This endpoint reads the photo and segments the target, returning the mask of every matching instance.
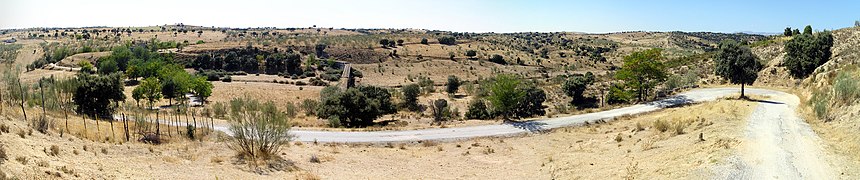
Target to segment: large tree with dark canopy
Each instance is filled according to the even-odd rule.
[[[73,98],[74,102],[77,106],[76,111],[81,114],[88,115],[93,117],[100,116],[110,116],[113,112],[115,108],[111,106],[111,102],[123,101],[126,98],[124,93],[122,78],[122,74],[118,73],[114,73],[109,75],[103,75],[97,76],[84,73],[78,73],[77,78],[79,85],[75,91]]]
[[[366,127],[372,125],[374,120],[383,115],[396,112],[391,101],[391,96],[387,89],[371,86],[363,86],[342,90],[333,86],[324,89],[321,93],[320,104],[317,109],[317,114],[320,118],[327,119],[334,117],[338,119],[341,125],[348,127]]]
[[[815,70],[819,66],[828,61],[832,53],[831,48],[833,44],[833,37],[829,31],[812,34],[804,34],[796,36],[791,40],[785,43],[784,49],[786,53],[784,64],[788,69],[791,75],[796,78],[805,78]]]
[[[748,47],[743,46],[732,40],[727,40],[720,43],[717,51],[715,55],[715,74],[727,79],[732,83],[741,85],[741,98],[745,98],[744,89],[744,85],[750,85],[754,83],[758,76],[758,72],[762,69],[762,65]]]

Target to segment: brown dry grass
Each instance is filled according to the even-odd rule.
[[[707,168],[723,160],[737,142],[736,138],[742,133],[743,116],[751,112],[752,102],[733,100],[721,100],[715,102],[664,110],[636,117],[623,118],[607,123],[560,129],[548,133],[509,138],[485,138],[454,142],[429,142],[414,144],[391,144],[390,148],[382,145],[297,143],[283,150],[282,157],[295,162],[299,169],[295,171],[267,171],[262,175],[249,171],[246,166],[232,163],[234,153],[213,136],[201,142],[179,139],[167,144],[155,146],[133,142],[119,144],[94,142],[71,136],[61,138],[55,134],[46,135],[35,133],[25,139],[9,134],[0,134],[0,140],[8,147],[38,147],[6,149],[12,157],[28,157],[28,162],[45,162],[43,167],[35,163],[24,164],[13,162],[3,164],[0,168],[14,177],[57,178],[57,174],[65,178],[150,178],[187,179],[208,178],[231,179],[242,178],[265,179],[295,178],[320,179],[373,179],[394,177],[408,179],[422,178],[441,179],[488,179],[618,179],[628,177],[652,179],[708,178]],[[656,118],[688,123],[685,134],[661,133],[648,126],[642,131],[635,131],[635,123],[651,124]],[[3,113],[14,120],[3,120],[14,129],[27,128],[12,111]],[[59,149],[59,156],[50,156],[41,150],[56,144]],[[704,133],[706,141],[698,142],[698,133]],[[320,163],[308,160],[315,155]],[[622,137],[622,141],[616,142],[615,137]]]

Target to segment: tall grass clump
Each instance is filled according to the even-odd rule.
[[[850,104],[854,102],[858,99],[860,99],[860,92],[858,84],[859,78],[853,75],[852,71],[843,71],[838,74],[833,86],[835,92],[835,96],[839,101],[839,103],[844,104]]]

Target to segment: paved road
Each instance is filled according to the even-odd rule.
[[[311,142],[315,141],[325,142],[367,143],[390,142],[408,142],[424,140],[455,140],[479,137],[502,136],[510,136],[562,127],[579,125],[588,122],[593,122],[599,120],[610,120],[614,117],[631,114],[636,114],[654,111],[663,108],[683,104],[710,101],[726,96],[739,93],[739,88],[709,88],[693,90],[662,100],[599,112],[538,120],[529,122],[465,127],[396,131],[355,132],[314,131],[306,130],[295,130],[291,131],[297,141]],[[761,89],[747,88],[746,93],[751,94],[767,95],[786,94],[778,91]],[[230,134],[228,127],[215,125],[215,129]]]

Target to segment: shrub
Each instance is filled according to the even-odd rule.
[[[469,57],[470,59],[475,57],[477,54],[478,53],[474,50],[468,50],[465,52],[465,56]]]
[[[226,76],[220,80],[223,82],[232,82],[232,77],[229,75]]]
[[[454,37],[446,36],[447,37],[442,37],[438,38],[438,40],[440,44],[449,45],[456,45],[456,39]]]
[[[486,105],[483,100],[479,99],[473,99],[470,103],[468,107],[468,109],[465,115],[466,119],[490,119],[491,115],[489,114],[488,109]]]
[[[430,107],[434,120],[434,121],[439,122],[443,121],[448,120],[451,114],[447,101],[443,99],[438,99],[436,100],[431,102],[431,109]]]
[[[422,38],[420,42],[421,44],[428,45],[429,44],[428,39],[424,38]]]
[[[659,119],[654,121],[653,126],[654,128],[661,132],[666,132],[669,128],[670,127],[669,123],[663,120]]]
[[[286,117],[292,118],[296,117],[298,109],[294,103],[292,102],[288,102],[285,107],[285,111],[283,112],[288,116]]]
[[[828,93],[820,91],[821,90],[818,90],[814,91],[812,96],[810,99],[809,103],[811,103],[814,112],[816,116],[817,117],[825,121],[830,121],[829,116],[830,96]]]
[[[416,84],[410,84],[405,86],[404,85],[401,89],[402,93],[401,99],[402,97],[402,106],[407,108],[408,110],[413,111],[418,111],[419,109],[418,100],[418,96],[420,93],[419,86]]]
[[[686,128],[687,124],[685,122],[681,121],[676,121],[674,125],[672,127],[676,135],[681,135],[685,133],[684,130]]]
[[[493,54],[489,59],[489,61],[495,63],[504,65],[507,64],[503,56],[497,54]]]
[[[59,155],[60,151],[59,147],[56,145],[51,145],[50,150],[50,151],[49,155],[54,156],[55,156]]]
[[[291,127],[286,115],[279,111],[272,101],[261,103],[257,100],[246,98],[235,98],[230,102],[232,111],[229,120],[230,125],[229,130],[234,133],[232,137],[229,141],[228,146],[239,153],[241,158],[260,159],[265,160],[277,155],[281,146],[288,144],[292,137],[289,133]]]
[[[217,102],[212,105],[212,109],[214,116],[220,118],[224,118],[227,113],[227,110],[225,105],[223,104],[225,103]]]
[[[196,128],[193,125],[189,124],[187,125],[186,126],[186,134],[187,138],[191,139],[192,140],[196,139],[195,138],[195,132]]]
[[[329,127],[336,128],[341,127],[341,122],[339,117],[337,116],[330,116],[327,120]]]
[[[47,119],[47,117],[40,117],[37,119],[33,120],[33,127],[35,127],[37,131],[44,134],[47,133],[47,132],[49,128],[49,123]]]
[[[589,72],[584,75],[571,78],[568,78],[562,85],[562,89],[566,95],[572,98],[571,104],[576,104],[573,103],[583,99],[583,94],[587,87],[588,86],[594,83],[595,79],[592,73]]]
[[[420,76],[419,78],[418,76],[418,85],[421,87],[422,91],[426,93],[430,93],[435,92],[435,84],[433,80],[432,80],[428,77],[424,76]]]
[[[5,146],[1,145],[0,146],[0,164],[3,164],[8,158],[8,156],[5,149]]]
[[[860,89],[858,85],[858,81],[860,81],[860,78],[854,77],[850,72],[842,71],[838,74],[833,86],[835,93],[835,99],[839,99],[841,104],[851,104],[859,98],[860,98],[860,91],[857,90]]]
[[[316,114],[316,109],[319,105],[319,101],[311,99],[304,99],[299,106],[305,113],[305,115],[309,116],[312,115]]]
[[[449,75],[448,78],[446,86],[446,92],[449,94],[455,94],[459,88],[459,87],[461,84],[461,83],[460,79],[456,76],[452,75]]]

